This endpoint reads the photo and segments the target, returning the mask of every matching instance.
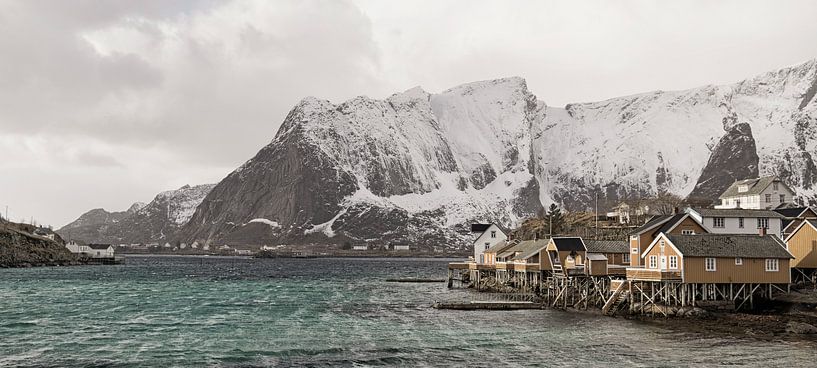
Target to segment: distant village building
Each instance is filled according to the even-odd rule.
[[[91,252],[90,255],[91,258],[114,258],[114,247],[110,244],[89,244],[88,246]]]
[[[46,228],[39,227],[34,230],[33,234],[39,236],[52,240],[56,239],[55,238],[55,234],[50,230]]]
[[[395,251],[410,251],[410,245],[406,244],[393,244],[392,249]]]
[[[794,192],[776,176],[767,176],[765,177],[736,181],[720,196],[721,204],[715,206],[716,209],[732,209],[736,208],[751,209],[773,209],[785,204],[794,201]]]
[[[188,245],[187,244],[183,242],[182,244],[181,242],[179,248],[182,249],[186,249]]]
[[[775,211],[762,209],[698,209],[690,208],[685,211],[690,214],[693,218],[704,226],[709,233],[730,234],[757,234],[759,229],[766,229],[767,233],[776,235],[783,238],[783,224],[784,216]]]
[[[173,246],[168,242],[166,243],[165,243],[164,247],[166,248],[170,248]]]
[[[356,251],[364,251],[368,250],[368,246],[366,245],[353,245],[352,249]]]
[[[473,237],[474,259],[475,263],[486,264],[485,253],[491,246],[506,240],[508,231],[494,223],[486,224],[476,223],[471,225],[471,232]]]
[[[199,247],[199,243],[196,241],[194,241],[191,245],[191,249],[198,249]]]
[[[606,214],[607,218],[612,219],[621,224],[628,224],[636,221],[636,219],[646,216],[650,214],[650,207],[645,204],[621,202],[613,208]]]
[[[783,216],[782,224],[783,232],[784,237],[785,237],[792,233],[804,220],[813,219],[817,219],[817,212],[810,207],[789,207],[785,208],[778,208],[773,210]]]
[[[235,249],[234,251],[236,255],[243,256],[245,256],[252,255],[252,251],[247,249]]]

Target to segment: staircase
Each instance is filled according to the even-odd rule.
[[[619,305],[627,299],[628,294],[626,291],[627,282],[621,282],[610,297],[605,303],[602,309],[602,313],[605,315],[612,315],[611,310],[614,314],[615,310],[614,307]]]

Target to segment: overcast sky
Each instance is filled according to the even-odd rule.
[[[531,90],[549,105],[559,106],[660,89],[668,90],[731,82],[817,57],[817,2],[813,1],[512,1],[249,1],[72,1],[0,0],[0,210],[7,204],[12,220],[35,218],[39,223],[62,226],[92,207],[120,211],[136,201],[148,202],[160,191],[188,184],[216,183],[272,139],[289,108],[308,95],[340,102],[358,95],[380,98],[418,85],[434,93],[462,83],[508,76],[524,76]]]

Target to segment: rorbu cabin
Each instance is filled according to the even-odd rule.
[[[643,260],[640,256],[661,233],[670,234],[688,235],[693,234],[703,234],[708,232],[703,226],[687,213],[655,216],[642,226],[631,232],[629,241],[630,251],[631,266],[638,267],[644,267]]]
[[[791,263],[792,268],[804,270],[809,270],[812,274],[817,267],[817,220],[813,219],[808,219],[802,221],[785,240],[786,246],[788,250],[794,257]]]
[[[594,253],[604,255],[607,259],[609,265],[630,265],[630,255],[628,246],[626,241],[612,240],[583,240],[588,254]]]
[[[627,279],[632,280],[661,281],[677,281],[685,283],[710,284],[788,284],[791,278],[790,271],[790,262],[794,257],[786,250],[785,245],[776,235],[730,234],[706,234],[686,235],[661,233],[650,245],[641,257],[647,268],[627,268]]]
[[[604,240],[584,240],[587,251],[587,257],[589,261],[591,255],[601,255],[607,260],[607,264],[605,265],[606,275],[617,275],[623,277],[626,273],[626,269],[630,264],[630,257],[629,248],[626,241]],[[588,272],[588,274],[595,276],[600,275],[597,273],[592,274]]]
[[[548,242],[546,248],[541,251],[540,262],[540,269],[552,271],[554,275],[558,274],[568,276],[578,273],[583,273],[584,261],[586,254],[586,247],[581,237],[553,237]]]
[[[513,258],[510,260],[513,262],[515,271],[535,272],[540,272],[540,252],[547,247],[548,241],[539,239],[541,240],[533,240],[521,241],[515,249]]]
[[[592,276],[603,276],[608,275],[608,259],[605,255],[598,253],[587,253],[586,257],[585,266],[586,264],[585,270],[586,274]]]

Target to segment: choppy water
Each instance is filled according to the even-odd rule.
[[[625,320],[554,311],[440,311],[429,308],[432,301],[449,299],[464,291],[448,291],[443,284],[397,284],[383,282],[388,277],[444,277],[446,260],[366,259],[298,259],[260,260],[237,258],[130,257],[125,265],[0,270],[0,366],[162,366],[362,366],[379,365],[428,366],[576,366],[640,365],[644,366],[757,365],[813,366],[817,352],[814,345],[724,338],[699,339]]]

